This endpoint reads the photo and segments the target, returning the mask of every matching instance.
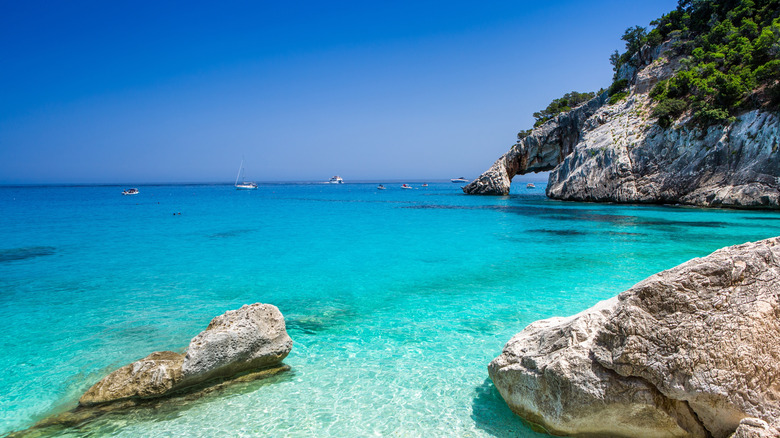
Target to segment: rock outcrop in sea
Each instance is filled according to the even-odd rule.
[[[728,437],[736,431],[736,437],[780,437],[780,253],[780,237],[722,249],[652,276],[617,296],[571,317],[546,319],[531,324],[507,343],[501,355],[488,364],[489,374],[504,399],[515,413],[555,434],[571,436],[636,437]]]
[[[254,303],[225,313],[213,319],[205,330],[192,339],[184,354],[167,351],[153,353],[146,357],[116,370],[98,382],[83,394],[79,401],[80,407],[131,399],[145,399],[164,396],[215,379],[231,378],[241,373],[278,367],[292,349],[292,341],[286,331],[284,319],[278,308],[269,304]]]
[[[626,63],[617,78],[628,80],[629,92],[626,98],[611,105],[605,93],[570,111],[559,115],[537,128],[514,145],[485,172],[462,189],[468,194],[507,195],[514,175],[551,170],[546,191],[548,197],[564,200],[631,203],[668,203],[715,207],[756,208],[780,208],[780,117],[774,112],[755,110],[743,114],[733,123],[702,128],[689,123],[686,115],[667,128],[662,128],[651,114],[655,104],[647,95],[656,83],[672,76],[680,67],[680,59],[671,52],[672,43],[668,42],[652,49],[645,49],[636,56],[635,64],[642,66],[639,70]]]

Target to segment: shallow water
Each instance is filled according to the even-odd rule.
[[[141,186],[138,196],[120,196],[122,188],[109,186],[0,188],[0,316],[5,323],[0,370],[0,433],[22,429],[51,414],[74,407],[80,394],[110,370],[158,350],[180,350],[218,314],[257,301],[279,306],[295,344],[286,361],[293,371],[271,379],[238,385],[185,404],[106,417],[75,430],[59,432],[66,436],[393,436],[538,436],[509,411],[487,378],[486,363],[499,354],[505,342],[531,321],[555,315],[570,315],[612,296],[651,274],[728,245],[780,235],[779,213],[652,206],[625,206],[559,202],[544,198],[542,183],[535,189],[515,188],[509,197],[473,197],[461,195],[458,184],[439,183],[404,191],[396,183],[379,192],[374,184],[264,184],[256,191],[238,191],[223,185]]]

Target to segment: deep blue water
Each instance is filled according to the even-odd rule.
[[[274,379],[246,384],[168,410],[136,412],[102,419],[64,435],[81,436],[422,436],[538,436],[509,411],[487,378],[486,366],[511,336],[536,319],[573,314],[622,291],[651,274],[725,246],[780,235],[779,213],[656,206],[626,206],[559,202],[544,198],[542,184],[531,190],[518,186],[509,197],[470,197],[461,194],[457,184],[439,183],[409,191],[387,183],[388,190],[378,191],[375,184],[265,184],[256,191],[237,191],[227,185],[141,186],[138,196],[121,196],[120,186],[0,188],[0,316],[4,324],[0,373],[0,434],[22,429],[51,414],[74,407],[80,394],[109,371],[158,350],[180,350],[218,314],[257,301],[279,306],[295,346],[286,361],[293,371]]]

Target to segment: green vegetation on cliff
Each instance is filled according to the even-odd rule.
[[[589,92],[580,93],[575,91],[566,94],[562,97],[554,100],[543,110],[534,113],[533,116],[536,119],[533,127],[537,127],[549,120],[560,113],[567,112],[578,105],[591,99],[595,96],[595,93]]]
[[[555,99],[544,109],[534,113],[533,116],[535,119],[534,128],[543,124],[559,114],[570,111],[573,108],[591,99],[595,96],[595,92],[587,92],[581,93],[576,91],[572,91],[559,98]],[[530,129],[518,133],[518,139],[524,138],[533,131]]]
[[[776,110],[780,101],[780,15],[780,0],[680,0],[677,9],[650,23],[655,27],[650,31],[638,26],[628,29],[622,39],[626,41],[626,53],[615,52],[610,58],[617,74],[626,63],[637,68],[643,46],[655,47],[664,41],[671,40],[676,54],[682,56],[682,68],[671,78],[658,84],[651,92],[651,97],[658,102],[654,112],[662,126],[669,126],[672,120],[686,111],[691,110],[695,122],[705,125],[729,121],[741,111],[757,108]]]
[[[642,68],[642,53],[670,40],[674,55],[681,57],[681,69],[672,77],[657,84],[650,92],[650,97],[658,103],[652,112],[662,127],[669,127],[678,116],[690,111],[693,122],[704,126],[732,121],[741,112],[757,108],[773,111],[780,109],[780,0],[679,0],[677,8],[650,23],[652,30],[637,25],[627,29],[622,37],[626,48],[624,54],[616,51],[609,57],[615,72],[614,82],[607,91],[611,105],[627,97],[628,80],[617,78],[623,68]],[[571,92],[551,102],[545,109],[533,114],[535,119],[534,128],[594,97],[594,93]],[[531,129],[517,133],[519,140],[531,133]]]

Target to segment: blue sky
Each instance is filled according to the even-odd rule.
[[[232,182],[243,154],[246,158],[247,177],[258,181],[323,180],[336,173],[348,180],[429,179],[477,176],[514,143],[517,131],[532,126],[532,113],[567,91],[593,91],[610,84],[612,72],[607,58],[614,49],[623,49],[622,32],[631,25],[645,25],[676,6],[676,1],[631,2],[627,1],[335,1],[111,2],[101,1],[0,1],[0,184],[39,183]]]

